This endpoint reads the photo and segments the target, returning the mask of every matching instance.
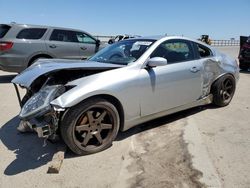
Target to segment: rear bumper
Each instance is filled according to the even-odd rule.
[[[23,58],[17,57],[6,57],[2,55],[0,55],[0,70],[6,71],[9,72],[18,72],[18,73],[24,70],[27,67],[22,63],[24,62]]]
[[[8,66],[0,65],[0,70],[8,72],[13,72],[18,73],[22,72],[23,68],[18,67],[14,66]]]

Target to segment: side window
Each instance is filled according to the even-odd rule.
[[[192,49],[191,44],[187,41],[178,40],[174,40],[172,41],[168,41],[164,42],[157,47],[155,51],[151,54],[151,58],[154,57],[162,57],[166,59],[167,59],[168,63],[182,62],[185,61],[193,60],[194,58],[193,50]]]
[[[30,28],[28,29],[24,29],[19,32],[16,37],[18,39],[41,39],[46,31],[48,29],[42,28]]]
[[[96,40],[95,40],[91,37],[84,33],[77,32],[76,34],[78,42],[82,43],[95,44],[96,44]]]
[[[210,49],[200,44],[197,44],[198,54],[200,57],[200,58],[204,58],[209,57],[213,55]]]
[[[50,37],[50,40],[54,41],[69,42],[78,42],[78,41],[77,37],[76,32],[67,30],[62,30],[57,29],[53,30],[53,31]]]

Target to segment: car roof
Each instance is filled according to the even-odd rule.
[[[195,39],[187,38],[189,37],[179,36],[169,36],[159,35],[156,35],[152,36],[146,36],[130,39],[126,39],[129,40],[137,40],[135,39],[144,40],[152,40],[156,41],[164,39],[166,40],[175,39],[179,39],[191,41],[197,43],[198,43],[211,49],[212,47],[209,45],[205,44],[205,43]]]
[[[154,36],[150,36],[140,37],[140,39],[149,40],[156,40],[167,39],[165,40],[174,39],[180,39],[187,40],[200,43],[198,40],[195,40],[187,37],[179,36],[168,36],[160,35],[156,35]],[[201,44],[203,44],[202,42]]]
[[[80,29],[76,29],[64,27],[51,26],[47,25],[43,25],[29,24],[24,24],[12,22],[9,24],[5,24],[3,25],[15,26],[24,27],[31,28],[29,27],[40,28],[38,27],[43,28],[59,29],[66,30],[79,31],[87,33],[88,32],[84,32],[86,31]]]
[[[211,46],[204,43],[204,42],[194,39],[188,38],[189,37],[179,36],[168,36],[160,35],[156,35],[154,36],[148,36],[140,37],[136,38],[126,39],[126,41],[129,40],[138,40],[142,41],[144,40],[157,41],[161,40],[163,41],[173,39],[177,39],[186,40],[200,44],[210,49],[213,53],[213,54],[217,54],[218,52],[218,50],[217,50]]]

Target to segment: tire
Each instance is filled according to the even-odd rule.
[[[28,64],[28,67],[35,63],[38,59],[52,59],[52,57],[51,56],[47,56],[43,55],[45,56],[36,56],[32,58]]]
[[[90,100],[87,100],[69,109],[66,113],[63,118],[60,126],[60,130],[62,138],[68,147],[75,153],[79,155],[84,155],[96,153],[106,149],[112,145],[112,141],[116,138],[120,125],[120,121],[119,114],[115,106],[106,100],[99,98],[95,98]]]
[[[213,99],[213,103],[218,106],[221,107],[228,105],[231,101],[234,95],[235,89],[236,83],[235,85],[235,80],[233,76],[228,74],[229,75],[225,75],[220,78],[213,84],[212,89]]]

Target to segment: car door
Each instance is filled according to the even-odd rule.
[[[57,58],[76,59],[80,59],[79,45],[78,42],[77,38],[76,33],[75,31],[58,29],[54,29],[51,34],[50,38],[48,39],[46,43],[48,51],[55,57]]]
[[[162,57],[167,59],[168,65],[151,68],[142,69],[140,73],[142,87],[141,88],[141,115],[143,116],[156,113],[190,103],[200,98],[202,92],[201,83],[201,70],[202,66],[200,60],[195,59],[195,55],[193,51],[193,46],[189,41],[183,40],[168,40],[159,45],[150,57]]]
[[[79,43],[80,53],[80,57],[81,59],[85,59],[91,56],[97,52],[98,50],[99,45],[95,39],[87,34],[82,32],[77,32],[76,35]]]

